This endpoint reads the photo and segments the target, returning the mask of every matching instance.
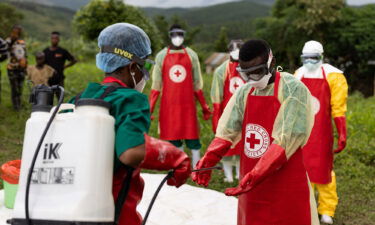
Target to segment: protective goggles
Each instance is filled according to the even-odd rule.
[[[269,73],[269,69],[267,65],[268,64],[261,64],[256,66],[244,69],[239,66],[236,67],[236,69],[239,73],[242,79],[246,81],[246,82],[250,80],[258,81],[262,79],[265,75]]]
[[[319,62],[321,59],[322,61],[323,56],[320,54],[305,54],[301,55],[301,62],[302,60],[303,64],[310,63],[315,64]]]
[[[169,31],[169,35],[170,37],[179,36],[184,36],[186,32],[185,30],[181,29],[171,29],[173,30]]]
[[[150,73],[152,66],[156,63],[152,60],[148,59],[143,59],[134,54],[127,51],[123,49],[117,48],[110,46],[102,46],[100,50],[101,53],[110,53],[115,54],[130,60],[140,66],[139,68],[145,76],[144,79],[147,80],[150,78],[149,72]]]

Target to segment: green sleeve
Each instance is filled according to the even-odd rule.
[[[186,49],[191,59],[193,69],[193,73],[194,89],[195,91],[203,89],[203,82],[200,65],[199,58],[197,54],[191,49],[187,47]]]
[[[162,87],[162,70],[163,62],[167,52],[167,48],[165,48],[159,52],[156,56],[155,60],[155,64],[153,68],[152,75],[152,89],[155,90],[161,91]]]
[[[146,96],[140,93],[135,93],[125,99],[120,98],[112,103],[113,107],[112,112],[116,120],[115,125],[115,131],[116,135],[115,140],[115,150],[117,157],[121,157],[119,156],[128,149],[132,148],[145,143],[144,137],[144,133],[148,132],[150,125],[150,112],[148,100]]]
[[[229,60],[224,62],[219,66],[219,67],[215,69],[213,76],[212,84],[211,89],[211,99],[212,103],[221,103],[223,100],[223,94],[224,78],[225,80],[224,75],[228,65]]]

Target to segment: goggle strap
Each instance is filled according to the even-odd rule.
[[[100,52],[103,53],[110,53],[118,55],[122,57],[130,60],[133,61],[142,66],[145,64],[146,60],[142,59],[136,55],[127,51],[123,49],[117,48],[110,46],[103,46],[100,48]]]

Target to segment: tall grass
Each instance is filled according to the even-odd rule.
[[[335,170],[337,175],[338,191],[340,200],[335,217],[335,224],[356,225],[366,225],[375,224],[375,115],[375,98],[364,99],[360,94],[355,94],[349,97],[347,117],[348,125],[348,141],[347,148],[341,153],[335,156]],[[3,64],[1,82],[3,87],[2,96],[2,101],[0,104],[0,164],[13,159],[20,158],[21,154],[24,129],[25,123],[30,114],[30,107],[27,102],[29,92],[26,86],[23,97],[23,101],[25,108],[20,112],[13,111],[11,106],[9,84]],[[80,63],[66,70],[66,100],[75,95],[84,89],[88,82],[100,82],[103,77],[103,73],[95,67],[95,62]],[[197,105],[199,116],[200,129],[202,146],[202,154],[214,136],[211,130],[211,121],[204,121],[202,118],[201,107]],[[221,171],[215,171],[211,182],[209,188],[216,190],[221,191],[230,186],[235,186],[237,183],[230,185],[222,182],[224,177]],[[209,92],[211,84],[212,76],[204,73],[204,91],[207,101],[210,102],[209,97]],[[158,104],[154,113],[155,119],[152,123],[149,134],[158,138],[157,128],[158,114]],[[151,82],[148,82],[145,90],[145,94],[149,93]],[[194,185],[190,180],[189,183]]]

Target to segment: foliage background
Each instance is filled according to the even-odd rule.
[[[375,141],[375,97],[365,99],[361,94],[355,93],[349,97],[347,117],[348,125],[348,139],[347,148],[341,153],[335,156],[335,170],[337,177],[339,199],[339,203],[335,219],[335,225],[370,225],[375,224]],[[3,75],[0,80],[3,87],[2,96],[2,101],[0,105],[0,165],[7,161],[20,158],[21,154],[25,123],[30,115],[30,107],[27,102],[29,94],[29,88],[25,85],[23,101],[25,107],[19,114],[12,110],[10,99],[10,92],[7,78]],[[87,82],[100,82],[103,76],[101,71],[97,69],[93,60],[89,60],[88,62],[80,63],[66,70],[66,100],[85,89]],[[214,136],[211,130],[211,122],[203,120],[199,104],[197,104],[200,128],[201,127],[202,155]],[[222,172],[215,172],[209,187],[211,189],[222,191],[228,187],[237,185],[237,182],[231,185],[222,182],[224,177]],[[211,84],[212,76],[208,74],[203,74],[204,84],[203,90],[207,100]],[[159,105],[157,105],[154,114],[157,118],[151,123],[150,135],[158,137],[157,131],[158,111]],[[151,83],[148,82],[145,89],[145,95],[149,93]],[[188,183],[195,186],[191,179]],[[1,71],[5,69],[3,64]]]
[[[137,23],[148,32],[154,42],[154,53],[169,42],[166,30],[174,23],[181,23],[188,31],[187,43],[198,52],[201,60],[207,58],[212,51],[225,51],[224,41],[234,38],[263,38],[271,43],[279,64],[289,71],[293,71],[300,64],[299,57],[304,42],[310,39],[316,39],[322,41],[326,50],[326,60],[339,67],[344,68],[347,78],[351,85],[352,94],[349,99],[347,116],[348,126],[348,146],[346,150],[335,157],[335,169],[337,176],[340,201],[337,212],[335,224],[369,225],[375,223],[375,97],[370,97],[366,99],[354,90],[360,90],[367,96],[372,95],[372,91],[375,68],[368,65],[368,60],[374,60],[375,37],[372,33],[375,29],[375,5],[370,5],[356,8],[348,7],[340,0],[327,1],[323,0],[277,0],[272,9],[268,5],[246,1],[194,9],[156,9],[148,8],[140,10],[133,7],[114,4],[118,0],[112,0],[112,11],[102,7],[101,2],[94,0],[90,6],[84,8],[76,14],[75,11],[48,6],[12,1],[12,6],[0,4],[1,37],[5,37],[14,23],[21,23],[25,28],[25,38],[27,42],[30,64],[34,64],[32,53],[43,49],[49,45],[49,33],[53,30],[61,30],[63,35],[61,45],[69,50],[79,59],[79,63],[66,71],[66,89],[67,99],[81,91],[89,81],[100,82],[103,74],[95,67],[94,56],[98,50],[95,40],[97,34],[103,26],[100,21],[108,23],[125,21]],[[0,93],[2,97],[0,105],[0,164],[20,157],[25,123],[30,113],[30,107],[27,103],[29,88],[25,84],[23,100],[25,107],[19,114],[11,110],[9,83],[5,73],[5,63],[1,63],[0,80],[3,89]],[[201,113],[198,109],[201,128],[202,154],[213,137],[210,121],[203,121]],[[215,172],[210,188],[221,191],[230,186],[222,182],[223,176],[222,172]],[[118,12],[106,20],[92,20],[97,14],[93,14],[92,10],[103,9],[101,18],[110,11]],[[204,91],[207,100],[212,78],[211,74],[204,74]],[[151,136],[157,136],[157,118],[152,124],[150,131]],[[75,30],[73,30],[71,22],[75,14]],[[149,93],[150,84],[149,82],[144,93]],[[0,2],[10,2],[10,0],[0,0]],[[306,15],[307,8],[311,9]]]

